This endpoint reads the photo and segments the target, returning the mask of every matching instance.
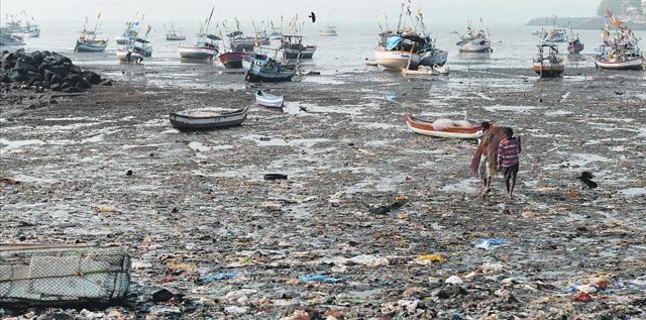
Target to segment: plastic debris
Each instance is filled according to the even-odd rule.
[[[433,262],[436,262],[443,263],[449,260],[437,254],[432,254],[430,255],[422,255],[417,258],[416,257],[416,262],[420,264],[429,264]]]
[[[573,301],[580,302],[585,302],[583,303],[591,302],[593,299],[591,295],[587,293],[583,292],[582,292],[573,296]]]
[[[463,284],[463,280],[459,277],[454,275],[455,276],[451,276],[445,280],[445,283],[449,284],[458,285]]]
[[[238,276],[236,273],[222,273],[218,274],[209,274],[201,276],[197,280],[202,283],[207,283],[217,281],[230,279],[234,278]]]
[[[489,250],[494,250],[496,246],[500,246],[507,245],[508,241],[504,239],[496,239],[490,238],[492,239],[479,239],[476,243],[475,247],[484,249]]]
[[[345,280],[344,279],[325,276],[326,275],[313,275],[309,276],[299,276],[300,281],[309,282],[318,281],[328,283],[335,283],[342,282]]]

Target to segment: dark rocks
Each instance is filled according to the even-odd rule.
[[[152,294],[152,298],[153,302],[157,303],[160,302],[165,302],[171,299],[175,296],[173,293],[166,289],[162,289],[158,291],[157,291]]]
[[[0,83],[8,83],[17,84],[17,86],[12,85],[4,87],[7,89],[13,89],[17,88],[28,89],[33,89],[34,91],[41,92],[46,89],[54,91],[62,91],[68,93],[78,93],[90,89],[92,85],[102,84],[105,85],[112,85],[111,80],[103,80],[100,75],[91,71],[84,71],[78,66],[74,65],[68,57],[59,54],[55,52],[43,51],[37,51],[26,53],[23,48],[14,52],[4,51],[0,52],[0,61],[1,65],[0,74]]]

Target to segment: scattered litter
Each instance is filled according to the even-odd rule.
[[[445,280],[445,283],[449,284],[458,285],[463,284],[463,280],[459,277],[454,275],[455,276],[451,276]]]
[[[234,278],[238,276],[236,273],[222,273],[218,274],[212,274],[204,275],[199,277],[198,280],[201,283],[206,283],[223,280],[226,280]]]
[[[325,276],[326,275],[314,275],[310,276],[299,276],[300,281],[309,282],[318,281],[328,283],[335,283],[342,282],[345,280],[344,279]]]
[[[449,260],[437,254],[432,254],[430,255],[425,255],[419,256],[416,260],[417,263],[422,264],[429,264],[433,262],[436,262],[443,263]]]
[[[494,250],[496,246],[501,246],[509,244],[508,243],[508,241],[504,239],[479,239],[476,243],[475,247],[484,249],[489,250]]]

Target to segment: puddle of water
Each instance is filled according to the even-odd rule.
[[[346,83],[346,82],[335,79],[334,79],[327,77],[323,77],[319,76],[311,77],[305,76],[302,80],[302,82],[314,83],[318,84],[331,85],[341,85]]]
[[[0,145],[4,145],[1,149],[6,151],[20,148],[24,146],[37,145],[41,145],[45,144],[45,142],[41,140],[36,139],[24,140],[14,140],[14,141],[3,139],[5,138],[0,138]]]
[[[475,193],[481,190],[477,188],[472,186],[472,185],[475,180],[473,179],[465,179],[454,184],[446,185],[440,189],[444,190],[442,191],[453,192],[458,192]]]
[[[646,187],[636,187],[632,188],[629,188],[621,190],[619,190],[619,193],[625,196],[635,197],[636,196],[646,196]]]
[[[486,110],[491,112],[500,111],[510,111],[525,112],[530,110],[539,109],[542,107],[532,106],[513,106],[497,105],[493,105],[495,106],[482,107]]]
[[[544,115],[549,116],[557,116],[573,114],[573,112],[562,110],[556,110],[558,111],[545,112]]]

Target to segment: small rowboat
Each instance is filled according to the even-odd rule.
[[[256,103],[259,105],[271,108],[280,108],[284,106],[284,96],[278,96],[272,95],[262,91],[258,90],[256,93]]]
[[[241,125],[244,120],[246,119],[248,107],[228,112],[204,111],[190,111],[174,112],[169,114],[170,121],[174,128],[184,131],[211,130],[231,127]]]
[[[455,121],[448,119],[433,119],[425,117],[416,116],[411,114],[405,114],[404,119],[410,129],[416,133],[436,137],[447,138],[470,139],[478,139],[478,132],[480,129],[480,124],[474,124],[465,120]]]

